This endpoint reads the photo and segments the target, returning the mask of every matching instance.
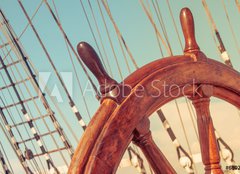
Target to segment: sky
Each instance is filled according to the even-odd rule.
[[[156,36],[153,28],[142,8],[139,0],[123,0],[119,1],[113,0],[108,2],[113,17],[135,59],[139,67],[158,59],[162,58],[157,42]],[[33,20],[33,22],[41,38],[61,75],[66,76],[65,81],[68,85],[71,94],[85,121],[88,123],[90,119],[85,108],[83,98],[79,91],[77,81],[75,76],[68,76],[73,70],[63,38],[57,26],[47,8],[44,2]],[[48,79],[47,84],[53,95],[59,92],[62,101],[57,100],[60,98],[53,97],[59,104],[76,134],[77,138],[80,138],[83,132],[69,108],[66,96],[51,68],[44,53],[31,28],[29,26],[20,40],[31,60],[44,79]],[[193,14],[195,21],[195,30],[197,41],[202,51],[209,57],[218,61],[222,62],[211,34],[211,30],[204,10],[200,0],[190,1],[185,0],[179,1],[169,0],[172,9],[174,18],[183,43],[183,39],[179,19],[179,13],[182,7],[186,7],[190,8]],[[74,47],[81,41],[85,41],[89,43],[99,52],[91,33],[85,16],[79,0],[73,0],[69,1],[55,1],[56,5],[62,25]],[[208,0],[207,3],[212,14],[217,27],[221,35],[226,48],[236,70],[240,70],[239,54],[236,48],[234,40],[221,1],[212,1]],[[223,134],[238,150],[237,156],[240,161],[239,154],[239,142],[235,139],[240,130],[233,124],[240,120],[232,121],[239,116],[234,108],[219,100],[214,100],[213,107],[214,115],[223,115],[215,120],[219,125],[220,130],[229,130],[234,127],[233,133]],[[27,21],[17,1],[15,0],[0,0],[0,5],[18,37],[26,26]],[[110,45],[98,7],[97,1],[91,1],[92,6],[105,48],[111,67],[113,78],[120,82],[122,80],[119,74]],[[174,55],[183,55],[166,1],[158,1],[169,40]],[[181,170],[176,159],[176,153],[174,149],[166,149],[165,142],[170,146],[172,145],[167,136],[159,120],[153,121],[158,118],[153,116],[152,127],[153,136],[168,157],[179,170]],[[117,57],[124,78],[129,75],[117,38],[114,28],[103,7],[102,8]],[[234,31],[237,44],[240,43],[240,39],[238,32],[240,29],[240,14],[234,2],[235,1],[224,1],[227,8],[230,21]],[[99,106],[99,102],[95,98],[93,93],[86,91],[84,96],[91,116],[93,115]],[[88,87],[87,78],[79,64],[74,57],[73,57],[80,79],[81,86],[83,90]],[[28,0],[21,1],[31,17],[39,4],[40,0],[32,1]],[[177,113],[176,108],[172,102],[163,108],[170,120]],[[84,0],[83,3],[88,15],[98,42],[100,44],[88,2]],[[67,129],[61,118],[58,118],[63,125],[74,147],[78,144]],[[226,128],[223,122],[224,114],[233,117]],[[136,170],[132,168],[120,169],[118,173],[136,173]],[[182,106],[181,111],[184,115],[188,113],[183,101],[179,100],[179,102]],[[157,26],[162,33],[152,6],[151,1],[149,1]],[[7,148],[10,158],[17,163],[16,159],[10,149]],[[173,120],[173,128],[177,129],[181,122]],[[192,148],[198,152],[195,140],[192,138]],[[136,70],[128,57],[130,64],[131,72]],[[102,47],[100,47],[102,58],[106,60]],[[15,164],[16,170],[21,174],[21,169]],[[163,49],[164,57],[168,57],[167,51]],[[184,143],[184,138],[182,133],[178,135]],[[190,137],[194,136],[193,131],[189,130]],[[186,119],[186,126],[191,120]],[[0,141],[4,144],[6,140],[4,139]],[[53,7],[52,1],[48,3]],[[229,138],[230,134],[234,138]],[[3,82],[0,81],[1,87]],[[97,84],[96,80],[93,81]]]

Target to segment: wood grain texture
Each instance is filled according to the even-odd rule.
[[[149,127],[149,122],[148,117],[161,106],[177,98],[184,96],[190,97],[193,101],[198,117],[198,124],[202,154],[206,174],[210,173],[221,174],[220,161],[212,121],[209,110],[209,97],[213,96],[218,97],[240,108],[240,73],[220,63],[206,57],[200,50],[195,38],[193,17],[189,8],[184,8],[181,12],[180,16],[185,42],[184,56],[174,56],[155,61],[144,66],[133,73],[122,82],[121,85],[127,85],[131,90],[129,94],[119,102],[106,98],[101,105],[83,136],[73,157],[68,174],[111,174],[115,173],[122,157],[129,144],[132,140],[140,147],[154,170],[156,174],[167,173],[172,174],[176,173],[168,161],[160,150],[153,141]],[[81,44],[78,48],[79,54],[86,58],[84,61],[97,78],[101,85],[108,77],[96,53],[87,47],[90,53],[83,52],[86,50],[81,50]],[[200,85],[204,85],[201,90],[203,97],[199,97],[195,98],[196,91]],[[108,82],[110,84],[115,82]]]
[[[133,133],[136,127],[145,116],[148,116],[164,104],[176,98],[183,96],[182,92],[178,94],[178,90],[169,88],[165,89],[163,87],[164,81],[168,86],[177,85],[182,88],[186,85],[192,86],[193,78],[196,84],[208,84],[213,85],[213,96],[222,98],[240,108],[240,102],[239,98],[240,92],[240,76],[238,72],[216,61],[210,59],[194,61],[188,56],[177,56],[151,63],[138,70],[138,73],[134,73],[123,82],[133,87],[130,95],[119,105],[109,105],[101,106],[102,110],[105,107],[112,108],[105,117],[104,112],[96,114],[91,122],[94,127],[95,118],[106,121],[100,125],[98,125],[97,131],[92,131],[96,128],[91,128],[92,134],[95,133],[94,138],[87,136],[88,128],[84,135],[74,155],[70,168],[69,173],[92,174],[100,168],[106,169],[103,174],[106,173],[114,173],[116,170],[121,158],[129,143],[133,137]],[[174,97],[168,97],[161,95],[157,98],[151,96],[156,94],[160,90],[168,93],[175,90]],[[155,79],[158,81],[153,89],[152,83]],[[144,87],[144,91],[139,91],[140,85]],[[136,94],[143,96],[141,98],[136,96]],[[78,170],[72,170],[72,168],[77,168]],[[229,94],[231,94],[231,98],[228,98]],[[146,74],[143,76],[138,74]],[[228,93],[224,93],[224,91],[228,91]],[[85,150],[85,154],[81,152]]]

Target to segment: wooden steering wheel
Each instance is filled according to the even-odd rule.
[[[202,159],[205,169],[205,174],[223,174],[220,164],[219,150],[214,132],[214,128],[209,110],[210,98],[213,96],[224,100],[240,108],[240,73],[223,64],[208,58],[201,52],[195,39],[194,32],[194,22],[191,12],[187,7],[181,10],[180,18],[185,40],[185,44],[184,55],[165,58],[149,63],[136,71],[119,84],[106,73],[97,55],[91,46],[84,42],[78,44],[78,52],[83,61],[97,78],[101,86],[100,90],[102,95],[101,104],[87,128],[81,139],[73,157],[68,173],[71,174],[110,174],[115,173],[122,157],[130,142],[132,141],[140,147],[150,164],[156,174],[170,174],[176,172],[153,141],[149,127],[149,122],[148,117],[161,106],[179,97],[187,96],[192,102],[196,111]]]

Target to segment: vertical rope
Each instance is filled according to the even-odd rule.
[[[129,63],[128,63],[126,55],[122,45],[122,42],[125,43],[126,46],[124,47],[127,48],[129,50],[119,30],[113,18],[110,10],[107,3],[104,1],[102,1],[104,7],[110,19],[113,24],[115,31],[117,35],[117,37],[120,47],[122,53],[127,67],[129,73],[131,73]],[[136,63],[133,57],[132,56],[131,52],[129,53],[134,61],[134,65],[136,69],[138,68],[135,63]]]
[[[165,57],[164,56],[161,44],[160,45],[160,40],[158,36],[158,34],[156,30],[154,30],[155,32],[156,37],[158,46],[160,51],[161,57]],[[148,7],[149,11],[149,13],[151,16],[152,19],[152,14],[150,10],[150,7]]]
[[[164,21],[162,15],[159,5],[159,4],[157,0],[155,0],[156,4],[155,6],[154,0],[151,0],[152,4],[154,8],[154,10],[155,12],[159,23],[164,36],[168,46],[170,49],[170,50],[172,54],[172,50],[169,40],[166,29]]]
[[[174,18],[171,6],[169,2],[169,0],[166,0],[168,8],[170,12],[171,18],[174,25],[175,33],[176,31],[177,35],[182,51],[183,49],[183,45],[180,38],[180,35],[177,28],[176,22]],[[159,2],[156,0],[157,4]]]

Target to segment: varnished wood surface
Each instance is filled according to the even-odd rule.
[[[198,131],[199,135],[200,145],[202,157],[203,165],[204,163],[205,174],[223,174],[223,172],[220,165],[220,160],[219,149],[215,134],[215,130],[213,124],[212,118],[210,114],[210,98],[213,93],[212,89],[213,90],[212,86],[208,85],[202,85],[198,90],[198,94],[191,98],[194,107],[195,107],[197,118]]]
[[[105,70],[103,66],[99,57],[95,51],[88,43],[84,42],[80,42],[77,47],[77,50],[79,55],[81,59],[85,64],[88,68],[94,75],[97,79],[99,83],[100,87],[100,91],[103,95],[104,94],[108,92],[115,87],[118,83],[109,76]]]
[[[191,12],[188,8],[183,8],[180,13],[180,18],[182,29],[184,35],[185,41],[185,47],[184,51],[185,53],[188,52],[199,51],[200,49],[196,41],[195,34],[195,29],[193,16]]]
[[[106,98],[103,102],[90,123],[80,142],[72,160],[68,174],[111,174],[115,173],[126,148],[132,139],[136,142],[143,151],[156,173],[176,173],[162,153],[157,147],[153,141],[149,130],[149,125],[141,125],[144,119],[149,116],[157,109],[173,99],[181,97],[185,95],[193,99],[198,117],[198,124],[201,142],[200,142],[206,174],[210,173],[221,174],[222,172],[220,168],[218,150],[215,142],[216,140],[213,129],[213,124],[210,115],[208,106],[211,95],[225,100],[240,108],[240,73],[216,61],[207,58],[200,50],[194,35],[194,23],[192,15],[189,9],[185,8],[181,11],[180,18],[185,39],[185,48],[184,52],[185,56],[175,56],[155,61],[141,68],[133,73],[122,82],[121,85],[127,85],[132,89],[130,94],[119,102]],[[94,74],[101,84],[103,80],[109,77],[105,72],[97,55],[91,49],[89,54],[78,48],[79,54],[82,54],[85,60],[83,60]],[[195,90],[199,85],[205,85],[202,89],[205,99],[194,98]],[[164,93],[154,98],[160,91]],[[178,86],[178,88],[171,88],[171,86]],[[185,93],[177,91],[179,90],[184,91]]]
[[[69,169],[68,173],[73,174],[79,174],[84,173],[84,167],[88,160],[88,157],[84,158],[85,155],[86,157],[89,153],[90,154],[95,142],[99,135],[104,125],[107,121],[110,116],[117,106],[117,105],[114,101],[110,100],[105,100],[94,115],[82,137],[81,140],[76,149],[74,155],[72,159],[71,166]]]
[[[182,86],[185,84],[191,84],[194,78],[195,82],[201,84],[213,84],[215,85],[213,93],[218,98],[219,91],[216,93],[214,92],[216,88],[227,90],[234,98],[228,98],[228,94],[221,93],[221,98],[226,98],[240,108],[240,102],[239,98],[240,92],[240,77],[239,73],[218,62],[209,59],[202,61],[195,62],[189,57],[184,56],[182,57],[173,57],[168,60],[164,59],[148,65],[139,70],[140,74],[147,69],[150,72],[144,76],[140,77],[138,72],[136,75],[136,80],[138,84],[133,83],[133,81],[129,81],[134,88],[130,94],[121,105],[115,107],[106,116],[102,113],[97,112],[90,124],[95,126],[94,123],[95,117],[102,120],[109,120],[98,127],[92,134],[96,134],[94,141],[92,141],[92,137],[85,133],[83,136],[79,146],[74,155],[74,158],[71,164],[69,172],[73,174],[78,173],[82,174],[85,173],[92,173],[88,171],[84,171],[85,167],[86,167],[92,171],[97,170],[97,168],[105,168],[107,164],[109,170],[106,169],[106,173],[114,173],[127,146],[132,137],[132,133],[136,126],[146,113],[149,115],[162,105],[172,99],[161,96],[157,98],[150,97],[157,92],[151,85],[152,80],[159,80],[157,87],[163,91],[162,83],[165,81],[169,86],[175,84]],[[145,91],[139,92],[138,88],[140,84],[144,87]],[[139,98],[134,94],[137,92],[142,94],[144,98]],[[168,64],[161,68],[161,62],[166,63],[167,60]],[[150,71],[151,66],[156,67],[154,72]],[[106,161],[104,165],[98,160],[93,159],[101,159],[102,161]],[[185,60],[182,62],[177,60],[179,59]],[[82,151],[86,151],[83,155]],[[134,79],[133,74],[131,79]]]
[[[165,174],[167,173],[176,174],[176,172],[164,155],[155,143],[152,137],[150,129],[150,122],[149,118],[146,118],[146,117],[142,119],[135,129],[134,134],[133,141],[142,151],[144,155],[148,161],[151,166],[151,167],[155,173],[160,174]]]

